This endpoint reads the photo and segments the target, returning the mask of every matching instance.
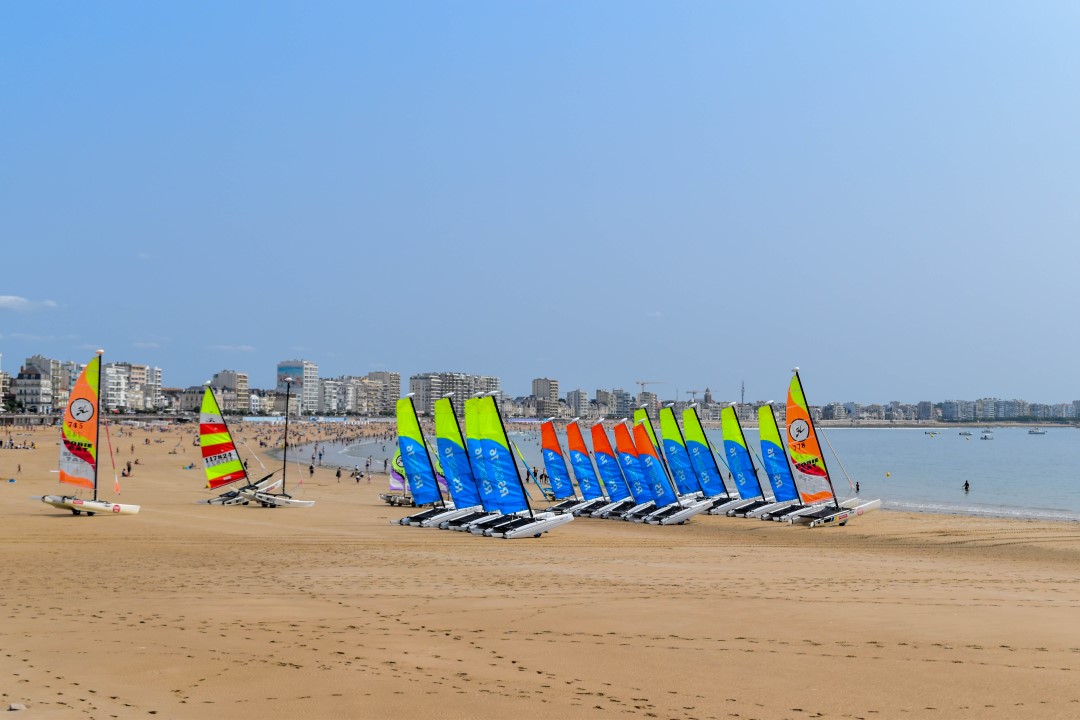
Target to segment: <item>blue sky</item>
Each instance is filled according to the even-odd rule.
[[[812,402],[1004,397],[1054,403],[1080,398],[1074,365],[1080,346],[1070,321],[1080,249],[1080,93],[1080,6],[1075,3],[921,2],[616,2],[324,3],[7,3],[0,7],[0,268],[0,352],[10,373],[31,353],[84,361],[102,346],[108,359],[161,365],[169,386],[198,384],[223,368],[247,371],[255,386],[271,386],[276,361],[302,357],[318,362],[321,375],[450,370],[499,375],[509,393],[526,394],[533,376],[555,377],[563,389],[636,388],[634,380],[661,380],[660,395],[710,386],[717,397],[735,399],[744,380],[748,399],[782,398],[792,366],[799,365]]]

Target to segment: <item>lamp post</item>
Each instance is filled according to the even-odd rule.
[[[290,376],[286,376],[284,379],[286,386],[285,421],[284,446],[283,451],[283,470],[281,490],[282,495],[286,495],[286,486],[285,482],[287,469],[287,456],[288,440],[289,418],[289,408],[291,392],[291,385],[294,379]]]

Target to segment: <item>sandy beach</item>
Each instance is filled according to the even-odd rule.
[[[143,506],[136,517],[74,517],[28,498],[56,491],[57,430],[12,430],[15,443],[36,442],[37,450],[0,450],[0,559],[4,572],[0,603],[0,709],[22,702],[24,718],[420,718],[582,718],[1078,718],[1080,714],[1080,531],[1078,525],[877,512],[841,528],[808,529],[766,522],[705,516],[679,528],[580,519],[539,539],[507,541],[388,524],[407,512],[380,502],[385,476],[358,483],[319,467],[312,479],[290,467],[290,492],[318,502],[310,509],[204,506],[195,501],[209,497],[189,426],[181,430],[113,437],[118,463],[140,460],[118,499]],[[112,471],[106,455],[102,495],[112,498]]]

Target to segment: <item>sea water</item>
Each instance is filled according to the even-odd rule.
[[[818,428],[821,443],[837,495],[843,499],[854,495],[854,482],[861,484],[859,496],[868,500],[881,498],[885,509],[1037,519],[1080,520],[1080,431],[1074,428],[1047,428],[1045,435],[1031,435],[1025,427],[996,428],[991,434],[993,439],[983,440],[980,427],[942,429],[935,435],[926,434],[924,429],[890,428]],[[542,467],[538,432],[513,433],[513,439],[531,466]],[[746,436],[761,477],[759,436],[755,428],[746,428]],[[719,430],[706,431],[714,447],[722,452],[723,444]],[[961,430],[973,433],[969,437],[958,434]],[[966,480],[970,490],[962,489]]]
[[[883,500],[883,508],[895,510],[1080,521],[1080,431],[1074,428],[1046,428],[1045,435],[1031,435],[1025,427],[995,428],[991,440],[983,440],[981,427],[953,427],[928,434],[921,428],[817,428],[837,495],[842,499],[854,496],[854,482],[860,483],[860,498]],[[394,442],[366,441],[347,445],[319,444],[324,451],[323,465],[364,468],[369,455],[372,459],[372,470],[382,472],[384,460],[390,460],[397,446]],[[539,431],[512,432],[510,436],[530,467],[542,468]],[[746,428],[746,438],[760,471],[760,445],[756,428]],[[713,447],[722,451],[723,443],[719,430],[706,430]],[[295,456],[298,462],[307,463],[311,450],[310,446]],[[967,437],[959,434],[961,430],[973,433]],[[566,452],[565,435],[560,438]],[[965,481],[970,485],[966,493],[963,488]],[[534,485],[531,494],[539,496]]]

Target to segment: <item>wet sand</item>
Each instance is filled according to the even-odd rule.
[[[580,519],[539,539],[510,541],[388,525],[406,512],[378,501],[386,479],[336,481],[333,468],[317,468],[313,480],[289,468],[289,491],[318,502],[312,509],[199,506],[194,501],[210,496],[200,469],[181,469],[198,458],[190,425],[181,432],[112,436],[119,462],[140,458],[118,499],[143,506],[137,517],[74,517],[28,498],[56,491],[56,431],[15,431],[14,440],[34,439],[38,450],[0,450],[0,486],[0,703],[26,703],[25,718],[384,718],[388,717],[667,718],[1080,718],[1080,525],[875,512],[842,528],[805,529],[776,523],[711,517],[669,528]],[[112,471],[105,459],[104,497],[112,497]],[[166,440],[146,447],[145,437]]]

